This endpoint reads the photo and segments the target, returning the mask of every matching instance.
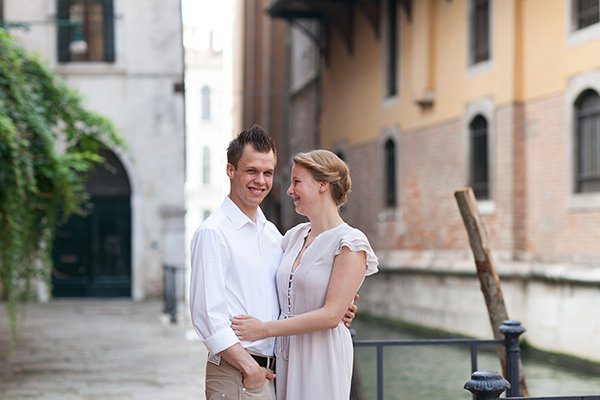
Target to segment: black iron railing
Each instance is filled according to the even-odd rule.
[[[509,392],[507,397],[516,397],[520,395],[519,390],[519,362],[520,356],[519,337],[525,330],[518,321],[509,320],[504,322],[500,329],[506,338],[502,339],[491,339],[487,340],[473,339],[431,339],[409,340],[354,340],[354,347],[376,347],[377,400],[384,400],[384,390],[383,379],[384,373],[383,354],[385,347],[396,346],[465,346],[470,348],[471,369],[471,373],[477,372],[477,364],[478,346],[500,345],[505,347],[507,375],[511,385]]]
[[[464,389],[470,391],[473,395],[474,400],[498,400],[503,392],[507,390],[510,390],[513,385],[503,378],[499,373],[490,371],[476,371],[471,375],[471,379],[464,385]],[[544,397],[513,397],[512,400],[600,400],[600,395],[593,395],[591,396],[558,396]]]

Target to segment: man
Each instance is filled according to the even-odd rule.
[[[231,185],[229,195],[212,215],[204,221],[191,240],[191,270],[190,304],[193,326],[210,352],[206,370],[206,400],[245,398],[244,393],[253,398],[269,400],[275,399],[274,380],[274,339],[270,338],[251,342],[239,341],[230,326],[230,318],[236,315],[247,314],[262,320],[275,320],[280,316],[275,280],[275,275],[282,254],[281,243],[282,236],[274,225],[266,219],[259,206],[271,189],[276,161],[276,151],[272,139],[261,127],[254,125],[251,129],[241,132],[229,145],[227,151],[227,173]],[[348,323],[353,318],[355,309],[352,305],[344,321]]]

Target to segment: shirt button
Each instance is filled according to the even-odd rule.
[[[245,392],[246,390],[246,388],[242,388],[242,391]]]

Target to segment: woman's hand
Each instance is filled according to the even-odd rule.
[[[267,338],[268,334],[266,323],[248,315],[239,315],[231,319],[231,326],[235,334],[240,340],[251,341]]]

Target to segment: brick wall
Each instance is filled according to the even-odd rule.
[[[598,259],[600,252],[598,241],[600,234],[600,209],[576,210],[569,206],[572,176],[569,165],[572,152],[569,137],[572,133],[566,122],[567,106],[563,95],[558,95],[537,100],[525,106],[526,124],[526,151],[527,167],[526,171],[528,194],[526,211],[528,216],[527,220],[528,250],[535,259],[546,261],[576,261],[590,262]]]
[[[398,162],[398,207],[394,210],[384,209],[382,196],[383,166],[383,140],[372,141],[349,148],[349,161],[352,170],[353,190],[345,215],[348,221],[366,232],[380,250],[466,250],[468,246],[466,235],[454,197],[454,191],[468,185],[468,137],[462,120],[452,120],[444,123],[399,133],[396,145]],[[522,206],[525,193],[523,184],[522,149],[514,147],[515,138],[520,138],[523,112],[521,106],[511,105],[497,109],[490,130],[490,171],[491,195],[494,211],[483,216],[492,249],[511,254],[517,245],[515,238],[517,232],[521,242],[524,237],[523,223],[525,214]],[[513,223],[516,215],[520,223]],[[515,188],[519,190],[516,197]]]
[[[550,262],[591,262],[600,255],[597,239],[600,235],[600,209],[576,210],[569,206],[571,172],[569,168],[570,146],[565,120],[566,110],[563,96],[553,96],[525,105],[513,104],[497,108],[490,134],[490,169],[491,197],[495,211],[483,216],[492,250],[503,257]],[[468,250],[465,231],[453,196],[454,190],[466,186],[468,179],[467,174],[468,144],[463,121],[453,120],[445,123],[399,133],[397,144],[398,170],[398,206],[394,211],[382,208],[383,154],[383,140],[371,141],[350,147],[348,151],[348,160],[352,170],[353,190],[344,216],[352,224],[363,230],[379,250]]]
[[[378,239],[377,228],[378,215],[381,209],[383,202],[383,190],[381,183],[383,179],[382,172],[382,161],[381,150],[378,142],[367,142],[356,146],[349,148],[347,154],[347,162],[349,166],[352,180],[352,188],[348,198],[348,202],[344,207],[342,213],[342,217],[353,226],[363,231],[367,236],[374,247],[378,247],[379,243],[373,243]]]

